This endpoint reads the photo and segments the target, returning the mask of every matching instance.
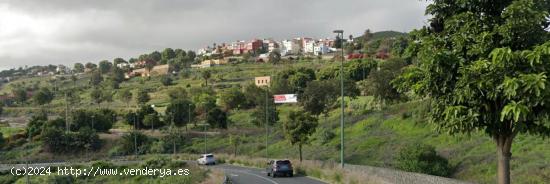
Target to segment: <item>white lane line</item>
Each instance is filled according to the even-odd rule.
[[[261,178],[274,184],[280,184],[276,182],[275,181],[268,178],[266,178],[262,176],[252,173],[251,173],[244,171],[237,170],[233,170],[233,171],[238,172],[245,174],[251,175]]]

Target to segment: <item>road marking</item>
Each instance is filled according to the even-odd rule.
[[[266,178],[262,176],[252,173],[246,172],[247,171],[234,170],[235,172],[239,172],[245,174],[256,176],[270,182],[274,184],[280,184],[276,182],[275,181],[268,178]]]

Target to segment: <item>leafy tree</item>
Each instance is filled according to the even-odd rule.
[[[119,64],[124,63],[129,63],[122,58],[115,58],[113,61],[113,65],[116,66]]]
[[[397,168],[405,171],[412,172],[423,173],[433,175],[441,176],[445,177],[450,176],[451,172],[451,168],[449,165],[447,160],[437,154],[434,147],[429,145],[421,144],[410,144],[399,151],[396,161]]]
[[[212,127],[215,128],[227,129],[228,125],[228,120],[227,113],[222,110],[219,108],[212,108],[208,113],[207,123]]]
[[[195,107],[195,105],[191,102],[187,100],[179,99],[177,99],[168,105],[166,109],[166,119],[172,122],[177,126],[179,127],[184,126],[186,126],[188,122],[190,122],[194,115]]]
[[[0,132],[0,151],[1,149],[4,145],[6,141],[4,139],[2,132]]]
[[[293,145],[298,145],[300,162],[302,161],[302,146],[309,143],[310,139],[309,138],[315,131],[318,125],[317,120],[314,116],[310,115],[310,113],[303,111],[291,111],[288,115],[288,119],[283,122],[283,129],[285,133],[285,138]]]
[[[246,99],[244,93],[237,87],[233,87],[229,89],[220,94],[220,100],[223,107],[226,111],[244,106],[246,102]]]
[[[405,97],[390,83],[402,73],[401,70],[406,64],[404,60],[400,59],[389,59],[380,65],[380,70],[374,71],[368,76],[367,80],[363,84],[365,89],[365,93],[369,95],[373,95],[378,101],[385,102],[391,102],[403,100]]]
[[[165,86],[169,86],[173,84],[173,80],[170,76],[166,75],[163,75],[160,80],[161,80],[161,83]]]
[[[129,103],[131,102],[133,95],[130,90],[131,89],[125,89],[121,91],[118,94],[118,99],[123,102],[126,103],[128,109],[129,107]]]
[[[15,101],[19,103],[25,103],[27,100],[27,90],[23,88],[19,87],[12,89],[12,92],[15,98]]]
[[[128,134],[123,135],[120,144],[122,154],[128,155],[133,154],[135,154],[136,149],[138,154],[146,154],[150,147],[151,140],[149,137],[142,133],[138,131],[133,131]],[[136,148],[137,145],[137,150]]]
[[[42,128],[43,126],[48,120],[47,114],[43,111],[39,111],[38,113],[32,116],[27,125],[26,130],[26,134],[29,136],[33,137],[37,135],[41,134]]]
[[[244,91],[245,104],[247,108],[254,107],[263,102],[261,101],[265,101],[265,90],[257,86],[253,83],[250,83],[245,86]]]
[[[79,130],[86,127],[94,130],[100,132],[108,132],[112,127],[115,122],[116,113],[112,110],[108,109],[102,109],[100,110],[96,110],[92,111],[88,110],[77,110],[71,114],[71,120],[72,118],[71,130]]]
[[[33,97],[33,101],[39,105],[43,105],[48,104],[54,99],[54,95],[52,91],[48,88],[41,88]]]
[[[97,67],[97,65],[93,63],[89,62],[85,64],[85,68],[91,70],[95,70]]]
[[[124,81],[125,79],[125,75],[123,70],[115,66],[115,67],[112,68],[111,74],[111,78],[118,83],[120,83]]]
[[[309,82],[301,97],[300,102],[304,109],[314,115],[318,115],[322,113],[328,113],[328,112],[334,104],[338,98],[340,94],[340,88],[339,84],[337,80],[324,80],[322,81],[315,81]]]
[[[281,53],[277,50],[272,51],[269,55],[269,62],[273,64],[278,64],[280,62],[281,58]]]
[[[152,52],[150,55],[149,53],[149,58],[156,62],[157,62],[161,61],[162,57],[160,52],[156,51]]]
[[[155,116],[159,117],[159,116],[158,112],[154,110],[151,106],[147,105],[142,105],[138,111],[136,112],[131,112],[127,114],[126,115],[126,123],[133,126],[135,122],[135,124],[137,129],[142,128],[147,128],[147,127],[144,123],[144,119],[146,115],[148,115],[152,114]]]
[[[276,108],[272,95],[270,95],[268,99],[267,111],[267,115],[266,112],[266,106],[265,97],[263,97],[263,101],[260,102],[256,107],[251,115],[252,119],[252,123],[257,126],[265,125],[266,118],[266,114],[268,118],[268,123],[269,125],[273,125],[279,121],[279,114]],[[265,94],[262,95],[265,96]]]
[[[73,69],[76,73],[80,73],[84,72],[85,67],[84,66],[82,63],[75,63]]]
[[[136,98],[136,102],[141,105],[143,105],[147,103],[150,99],[150,97],[148,93],[145,89],[140,89],[137,91]]]
[[[106,60],[104,60],[99,62],[99,71],[101,74],[105,74],[111,71],[112,67],[113,67],[112,63]]]
[[[416,64],[410,68],[393,83],[401,90],[411,89],[417,94],[431,98],[431,121],[438,125],[438,129],[453,133],[469,133],[481,130],[490,136],[497,146],[498,174],[498,184],[510,184],[510,163],[512,142],[518,134],[526,133],[545,136],[550,135],[550,126],[547,120],[549,113],[548,103],[550,99],[549,82],[546,78],[550,68],[550,47],[548,28],[548,9],[550,2],[546,0],[509,0],[496,3],[489,1],[478,1],[466,3],[459,1],[435,1],[427,7],[427,12],[432,18],[429,26],[412,33],[414,40],[406,50],[411,50],[411,57]]]
[[[167,60],[167,61],[176,57],[176,55],[175,51],[171,48],[165,48],[161,54],[161,59],[163,60]]]
[[[99,89],[93,89],[90,93],[90,99],[99,106],[103,101],[103,92]]]
[[[315,71],[312,69],[303,67],[299,67],[301,68],[285,70],[280,72],[275,76],[273,81],[272,86],[274,93],[296,93],[301,94],[305,88],[308,82],[316,79]]]
[[[100,85],[103,80],[103,77],[101,73],[99,72],[93,72],[90,79],[90,83],[92,86],[96,86]]]
[[[208,81],[211,77],[212,75],[210,70],[204,70],[201,72],[201,76],[205,81],[205,86],[208,86]]]
[[[237,135],[234,135],[230,134],[229,137],[229,145],[233,146],[233,155],[236,156],[237,156],[238,145],[239,146],[241,144],[242,140],[241,136]]]
[[[376,61],[372,59],[363,59],[361,60],[354,60],[344,63],[344,78],[349,79],[354,81],[358,81],[366,79],[369,74],[376,69],[377,65]],[[322,80],[339,78],[340,70],[340,66],[332,65],[334,66],[325,67],[321,69],[318,73],[318,79]]]
[[[161,127],[162,124],[163,125],[161,121],[160,120],[159,115],[157,113],[153,113],[151,114],[146,114],[143,119],[143,125],[147,127],[149,127],[154,130],[154,126]]]
[[[58,129],[52,128],[48,128],[44,130],[43,141],[44,146],[49,152],[56,153],[73,153],[78,152],[84,150],[98,150],[101,146],[101,141],[98,136],[96,132],[88,128],[82,129],[77,132],[64,132]]]

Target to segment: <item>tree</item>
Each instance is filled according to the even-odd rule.
[[[98,86],[103,81],[103,77],[101,73],[102,72],[93,72],[90,79],[90,84],[93,86]]]
[[[27,100],[27,90],[23,88],[19,87],[12,89],[12,92],[15,98],[15,101],[19,103],[25,103]]]
[[[149,58],[156,62],[157,62],[161,61],[162,57],[160,52],[156,51],[153,51],[150,55],[149,53]]]
[[[277,50],[272,51],[269,55],[269,62],[273,64],[278,64],[280,62],[281,58],[281,53]]]
[[[267,111],[267,115],[266,112],[265,97],[263,97],[263,101],[258,104],[251,115],[252,119],[252,123],[257,126],[265,125],[266,118],[266,114],[268,118],[268,123],[269,125],[273,125],[279,121],[279,114],[276,108],[272,95],[271,94],[268,100]],[[265,96],[265,94],[262,95]]]
[[[378,65],[376,61],[372,59],[363,59],[361,60],[357,59],[344,63],[344,78],[349,79],[354,81],[358,81],[366,79],[372,71],[375,71]],[[318,72],[317,78],[321,80],[332,79],[339,78],[340,72],[340,67],[335,65],[331,66],[325,67]]]
[[[211,77],[212,75],[210,70],[204,70],[201,72],[201,76],[205,81],[205,86],[208,86],[208,81]]]
[[[92,71],[96,69],[97,67],[97,65],[93,63],[89,62],[85,64],[85,68],[91,70]]]
[[[108,109],[102,109],[98,110],[77,110],[71,113],[72,124],[71,125],[71,130],[79,130],[85,128],[89,128],[99,132],[107,132],[111,129],[115,122],[116,113],[112,110]]]
[[[147,105],[143,105],[135,112],[130,112],[127,114],[126,115],[126,123],[133,126],[135,121],[135,125],[138,126],[134,128],[138,129],[141,128],[146,127],[144,124],[144,119],[146,115],[148,115],[152,114],[155,116],[159,117],[159,116],[158,112],[154,110],[151,106]]]
[[[233,87],[221,93],[220,98],[221,104],[226,111],[244,106],[246,102],[246,99],[244,93],[237,87]]]
[[[134,154],[137,149],[137,154],[145,154],[149,150],[151,139],[144,134],[138,131],[133,131],[129,133],[122,136],[120,143],[122,155],[123,154],[127,155]]]
[[[173,84],[172,82],[173,82],[172,78],[171,77],[167,75],[163,75],[160,80],[161,80],[161,83],[165,86],[169,86]]]
[[[115,67],[112,68],[111,74],[111,78],[118,83],[120,83],[124,81],[125,79],[125,75],[123,70],[115,66]]]
[[[145,89],[140,89],[137,91],[136,98],[136,102],[141,105],[143,105],[147,103],[150,99],[150,97],[148,93]]]
[[[101,74],[105,74],[111,71],[112,67],[113,67],[112,63],[106,60],[104,60],[99,62],[99,71]]]
[[[327,114],[338,98],[340,94],[340,85],[337,80],[324,80],[320,81],[315,81],[309,82],[301,97],[300,104],[303,106],[304,110],[309,112],[314,115],[318,115],[322,113]]]
[[[104,99],[103,96],[103,92],[99,89],[93,89],[90,93],[90,98],[93,102],[97,104],[99,108],[100,103],[102,103]]]
[[[411,54],[411,59],[417,64],[407,68],[406,72],[395,80],[394,84],[402,91],[410,89],[417,94],[426,97],[430,97],[431,107],[430,120],[438,125],[438,129],[451,133],[469,133],[481,130],[490,136],[496,144],[498,165],[497,171],[498,184],[510,184],[510,163],[512,142],[518,134],[526,133],[544,136],[550,135],[550,127],[547,120],[550,109],[547,105],[550,101],[547,75],[550,70],[550,42],[547,41],[550,36],[547,31],[549,23],[547,18],[550,1],[516,0],[496,3],[488,1],[478,1],[466,3],[455,1],[435,1],[427,7],[427,12],[432,18],[429,26],[411,33],[413,40],[407,49]]]
[[[219,108],[214,108],[209,111],[208,110],[208,115],[207,122],[211,127],[216,128],[227,129],[228,125],[228,122],[227,113],[223,111]]]
[[[399,59],[389,59],[380,65],[380,70],[373,71],[368,77],[366,81],[363,84],[365,91],[366,95],[373,95],[378,101],[383,102],[392,102],[404,100],[405,97],[399,92],[397,90],[391,83],[395,78],[401,74],[401,69],[406,66],[405,60]]]
[[[309,113],[304,111],[298,110],[300,111],[291,111],[288,115],[288,119],[283,122],[283,129],[285,133],[285,138],[293,145],[298,145],[300,162],[303,160],[302,153],[302,146],[310,142],[309,136],[315,132],[317,125],[318,127],[317,119]]]
[[[82,63],[75,63],[73,69],[74,72],[79,73],[85,72],[84,71],[85,67],[84,66]]]
[[[195,105],[191,102],[187,100],[179,99],[177,99],[168,105],[166,109],[166,120],[168,120],[174,123],[177,127],[185,126],[190,122],[194,115],[195,107]]]
[[[48,88],[41,88],[33,97],[33,101],[39,105],[43,105],[48,104],[54,99],[54,95],[52,91]]]
[[[253,83],[250,83],[245,86],[244,90],[245,106],[248,108],[254,107],[263,102],[261,101],[265,101],[265,90],[257,86]]]
[[[122,58],[116,58],[113,60],[113,64],[115,67],[119,64],[124,63],[129,63]]]
[[[143,125],[147,127],[152,127],[150,128],[154,130],[155,125],[156,126],[159,127],[162,125],[160,120],[158,114],[154,113],[152,114],[148,114],[144,116],[143,121]]]
[[[123,102],[127,105],[127,108],[129,108],[129,103],[131,102],[133,95],[130,90],[131,89],[125,89],[121,91],[118,94],[118,99]]]
[[[163,60],[167,60],[167,61],[176,57],[176,55],[175,51],[171,48],[165,48],[161,54],[161,59]]]
[[[238,135],[234,135],[230,134],[229,137],[229,143],[232,147],[233,145],[233,150],[234,156],[238,156],[237,155],[238,146],[241,144],[241,140],[242,141],[240,136]]]

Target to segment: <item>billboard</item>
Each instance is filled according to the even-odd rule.
[[[279,95],[274,95],[274,102],[277,103],[296,103],[298,102],[296,94],[281,94]]]

